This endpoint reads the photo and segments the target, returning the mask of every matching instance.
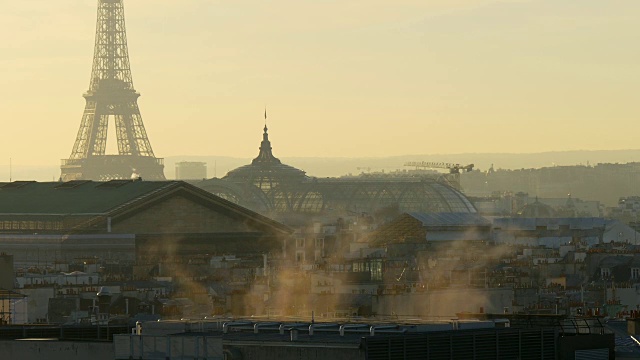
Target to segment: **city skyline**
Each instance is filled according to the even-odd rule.
[[[640,5],[624,0],[614,7],[594,1],[570,1],[559,4],[549,1],[444,1],[427,4],[409,0],[389,6],[382,1],[342,3],[331,1],[321,3],[284,1],[268,5],[253,1],[238,3],[226,1],[155,2],[142,0],[125,2],[130,52],[135,86],[141,93],[140,108],[158,157],[183,155],[253,157],[261,134],[263,108],[266,104],[277,157],[390,156],[412,154],[494,152],[522,153],[561,150],[629,149],[635,147],[620,139],[619,133],[602,129],[632,129],[634,97],[637,88],[639,51],[631,46],[635,24],[632,14]],[[64,1],[53,3],[36,0],[10,4],[0,18],[0,29],[15,34],[4,43],[3,79],[1,111],[7,120],[4,132],[14,134],[0,145],[4,164],[11,158],[23,165],[54,165],[69,155],[81,116],[82,94],[88,89],[95,24],[95,1]],[[111,132],[108,147],[113,154],[115,142]]]
[[[640,147],[622,134],[635,132],[640,52],[636,46],[638,1],[556,0],[230,0],[30,0],[5,4],[0,15],[0,30],[7,34],[0,46],[0,107],[5,135],[0,145],[0,352],[2,358],[123,360],[137,358],[268,359],[525,358],[554,359],[640,357]]]

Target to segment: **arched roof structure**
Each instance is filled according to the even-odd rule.
[[[396,206],[401,212],[451,212],[476,213],[476,208],[460,191],[431,179],[410,179],[385,180],[368,179],[364,180],[335,178],[336,179],[322,179],[284,188],[276,189],[276,198],[284,200],[276,204],[278,212],[292,212],[307,213],[334,212],[371,213],[379,209]]]
[[[261,190],[252,185],[231,182],[216,178],[212,178],[196,183],[195,185],[207,191],[234,203],[253,210],[260,213],[267,213],[271,211],[272,207],[270,202]]]
[[[372,213],[380,209],[394,207],[403,212],[443,212],[476,213],[475,207],[461,192],[450,186],[429,178],[377,178],[373,177],[361,178],[334,178],[320,179],[308,177],[304,171],[283,163],[273,155],[267,127],[265,126],[259,154],[250,164],[232,170],[224,178],[203,181],[197,185],[227,199],[261,212],[267,208],[267,212],[316,214],[332,212],[337,214],[346,212],[351,213]]]

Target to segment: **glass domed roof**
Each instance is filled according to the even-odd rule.
[[[536,199],[533,203],[527,204],[517,211],[517,216],[525,218],[549,218],[556,217],[555,210],[550,206],[546,204],[540,202],[536,196]]]
[[[223,179],[234,182],[254,185],[265,192],[268,192],[283,183],[297,183],[305,181],[307,177],[304,171],[282,163],[280,160],[273,155],[271,144],[268,137],[268,129],[265,124],[259,155],[253,160],[251,164],[237,168],[229,172]]]
[[[221,183],[206,185],[214,191],[234,198],[236,202],[250,204],[246,199],[239,199],[254,193],[247,190],[247,186],[262,192],[265,195],[258,200],[270,210],[280,213],[318,213],[335,211],[352,213],[371,212],[385,208],[396,207],[401,211],[438,212],[462,212],[473,213],[477,211],[472,203],[460,191],[432,179],[374,178],[355,179],[351,178],[334,178],[320,179],[308,177],[304,171],[283,163],[273,155],[268,135],[268,129],[265,124],[259,155],[249,164],[232,170],[223,178]],[[223,182],[228,182],[242,187],[243,192],[234,188],[220,189]]]

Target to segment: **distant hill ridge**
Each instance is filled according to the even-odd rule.
[[[411,168],[402,166],[407,162],[414,161],[447,162],[447,163],[474,164],[476,169],[487,170],[493,165],[495,169],[509,169],[536,168],[556,166],[593,165],[600,163],[624,163],[640,161],[640,148],[630,150],[597,150],[591,151],[583,150],[517,154],[513,153],[483,153],[407,155],[384,157],[302,157],[278,156],[284,163],[305,170],[308,175],[318,177],[331,177],[364,172],[392,171]],[[165,174],[169,177],[173,176],[176,162],[183,161],[200,161],[208,163],[208,177],[213,177],[215,172],[218,177],[222,177],[230,170],[250,162],[251,158],[239,158],[219,156],[172,156],[165,158]]]
[[[459,163],[464,165],[474,163],[476,169],[487,170],[493,163],[494,169],[513,169],[549,167],[553,166],[594,165],[598,163],[624,163],[640,161],[640,149],[628,149],[626,150],[593,150],[555,151],[536,153],[483,153],[407,155],[384,157],[303,157],[287,156],[280,154],[279,158],[285,163],[306,171],[308,175],[318,177],[331,177],[364,172],[391,171],[407,169],[403,164],[409,161],[425,161]],[[225,156],[196,156],[182,155],[180,156],[165,156],[165,174],[168,179],[175,179],[175,163],[182,161],[197,161],[206,162],[208,167],[208,177],[223,177],[228,171],[251,162],[251,158],[245,158]],[[60,165],[22,166],[14,161],[12,180],[27,180],[48,181],[57,180],[60,175]],[[0,181],[9,181],[9,165],[0,167]]]

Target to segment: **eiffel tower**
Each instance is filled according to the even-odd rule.
[[[128,179],[139,176],[148,180],[165,180],[163,159],[155,157],[144,127],[137,102],[140,95],[133,86],[128,50],[125,23],[123,0],[98,0],[98,10],[93,65],[89,91],[83,95],[86,100],[86,104],[78,134],[69,159],[62,160],[62,180],[94,180],[103,181],[115,179]],[[111,118],[115,121],[118,155],[106,155],[107,129]]]

